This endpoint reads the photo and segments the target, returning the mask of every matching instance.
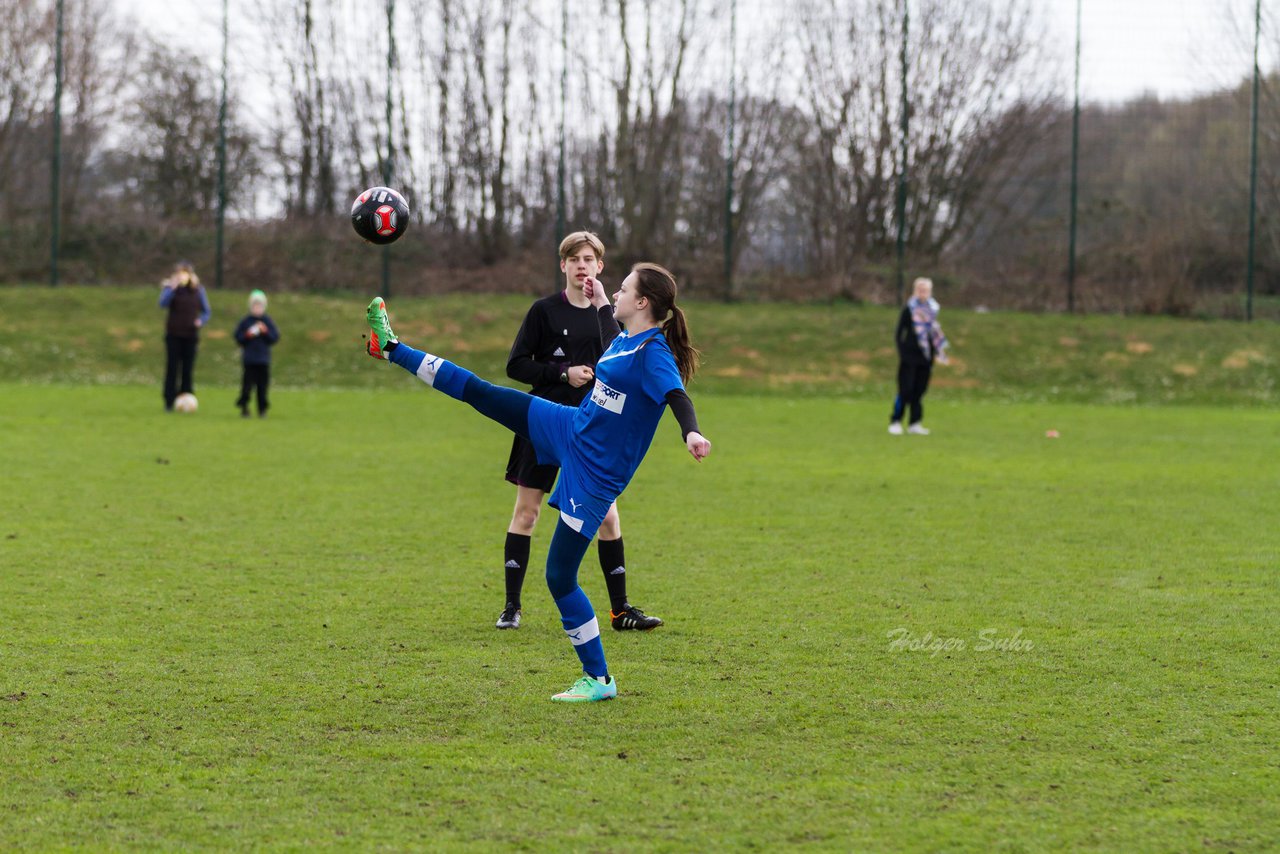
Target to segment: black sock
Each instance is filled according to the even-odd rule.
[[[521,592],[529,560],[531,537],[507,532],[504,550],[506,594],[507,603],[519,609],[521,605]]]
[[[615,613],[621,612],[627,605],[626,579],[623,538],[610,541],[598,540],[598,550],[600,563],[605,579],[611,603],[611,611]]]

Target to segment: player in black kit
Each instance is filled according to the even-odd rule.
[[[534,302],[527,314],[511,350],[507,368],[509,378],[532,385],[531,394],[562,404],[578,406],[590,392],[594,382],[594,367],[603,350],[596,310],[583,293],[583,283],[603,271],[604,245],[594,233],[579,231],[566,236],[558,249],[566,287],[558,293]],[[529,558],[531,536],[546,495],[553,490],[559,467],[538,464],[531,442],[518,435],[514,439],[505,478],[517,486],[517,499],[504,546],[506,604],[495,626],[500,629],[518,629],[521,616],[521,592]],[[659,617],[647,615],[628,602],[623,542],[616,503],[611,506],[597,536],[599,558],[609,594],[611,625],[616,630],[650,630],[663,624]]]

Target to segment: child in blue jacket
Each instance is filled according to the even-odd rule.
[[[241,394],[236,404],[241,410],[242,418],[250,417],[249,402],[251,390],[256,388],[257,410],[259,417],[265,417],[268,407],[268,388],[270,379],[271,347],[279,341],[279,331],[270,317],[266,314],[267,298],[263,291],[254,289],[249,298],[249,314],[239,322],[234,335],[236,341],[242,349],[243,373]]]

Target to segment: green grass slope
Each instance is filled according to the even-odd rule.
[[[936,370],[933,399],[1162,404],[1275,405],[1280,399],[1276,376],[1280,360],[1280,326],[1270,323],[1213,322],[1141,317],[979,314],[944,310],[941,320],[954,344],[956,364]],[[688,308],[696,340],[705,352],[705,368],[692,390],[791,396],[831,395],[883,399],[892,395],[897,359],[891,342],[897,315],[891,309],[845,305],[734,304],[692,303]],[[162,313],[155,305],[158,288],[0,287],[0,382],[96,384],[157,384],[163,366]],[[362,310],[369,297],[281,294],[272,297],[271,312],[283,331],[273,374],[277,385],[333,387],[364,385],[361,358]],[[530,300],[526,297],[454,296],[390,301],[397,332],[407,340],[499,380],[504,377],[507,351]],[[201,343],[197,375],[199,387],[238,385],[238,352],[229,334],[244,313],[245,293],[226,291],[210,293],[215,316]]]

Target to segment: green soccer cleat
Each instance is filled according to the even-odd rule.
[[[368,306],[366,313],[366,319],[371,331],[367,346],[367,351],[370,356],[380,360],[387,360],[385,349],[389,344],[399,343],[391,329],[383,298],[375,297]]]
[[[585,675],[579,679],[566,691],[553,695],[551,699],[558,702],[579,703],[599,701],[612,699],[617,696],[616,680],[612,677],[606,677],[608,682],[602,682],[593,677]]]

